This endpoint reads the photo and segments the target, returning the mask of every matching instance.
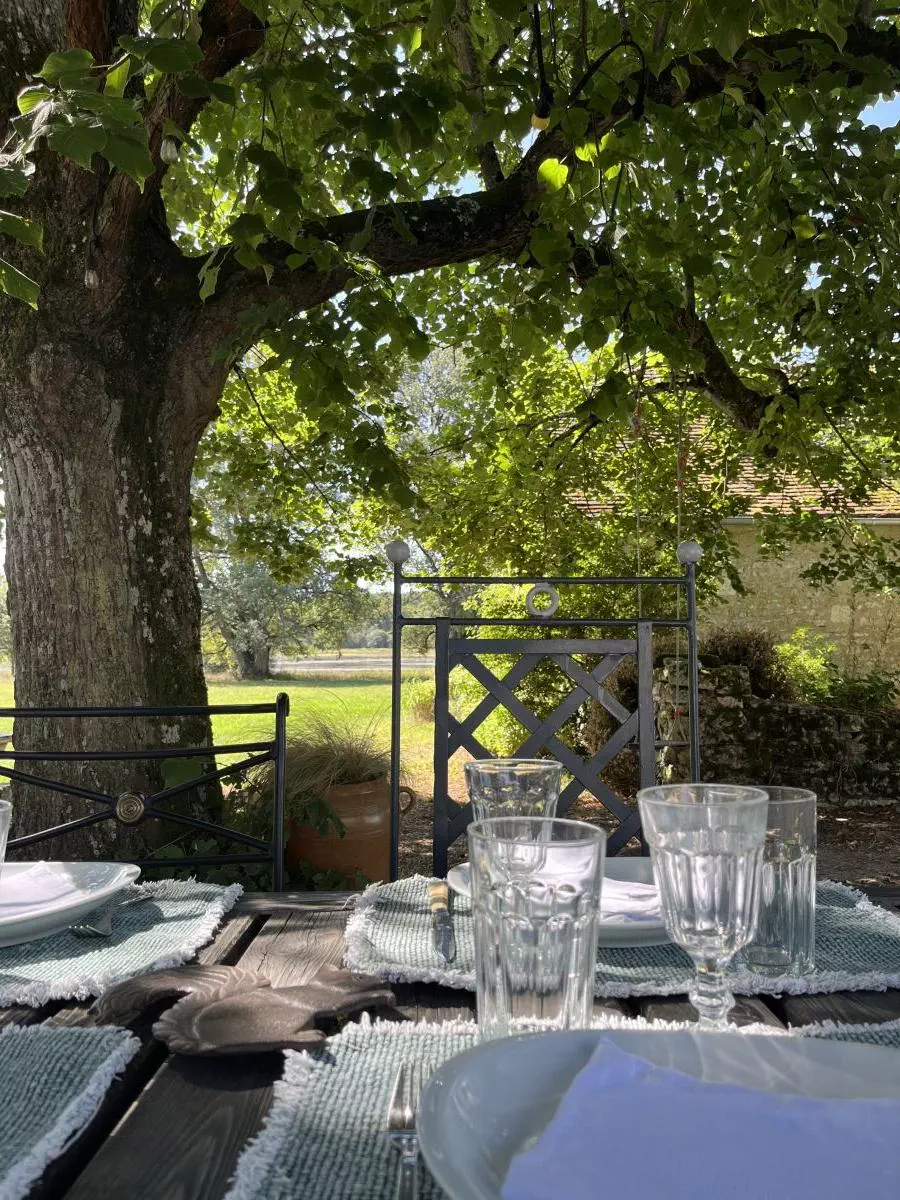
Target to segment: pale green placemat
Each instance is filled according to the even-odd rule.
[[[286,1052],[284,1075],[275,1088],[274,1102],[261,1132],[247,1145],[240,1159],[227,1200],[389,1200],[394,1194],[398,1158],[385,1133],[387,1107],[397,1070],[403,1060],[418,1059],[437,1065],[475,1044],[476,1027],[469,1023],[428,1024],[373,1022],[366,1017],[312,1052]],[[790,1031],[758,1025],[744,1027],[739,1031],[778,1036],[806,1035],[900,1047],[900,1020],[876,1026],[816,1026]],[[599,1019],[597,1028],[670,1030],[689,1026],[612,1017]],[[420,1173],[420,1200],[440,1200],[444,1195],[424,1168]]]
[[[148,892],[149,900],[113,909],[113,926],[110,938],[80,939],[66,931],[43,939],[0,949],[0,1008],[18,1003],[36,1007],[53,999],[84,999],[101,994],[105,988],[130,977],[157,969],[180,965],[192,958],[201,947],[210,941],[224,915],[231,909],[243,890],[238,884],[225,887],[194,881],[167,880],[124,890],[120,900]]]
[[[353,969],[393,982],[433,982],[474,991],[474,948],[470,901],[455,895],[453,905],[457,958],[451,965],[443,962],[433,949],[425,877],[415,876],[389,884],[372,886],[360,896],[346,929],[346,964]],[[821,881],[817,888],[815,972],[800,978],[769,978],[746,971],[732,971],[730,985],[737,994],[800,994],[900,987],[900,918],[871,903],[861,892],[832,881]],[[694,973],[687,955],[673,944],[656,947],[599,947],[594,995],[603,998],[686,993]]]
[[[89,1122],[100,1105],[113,1078],[123,1069],[140,1045],[139,1040],[120,1028],[72,1028],[43,1025],[25,1027],[11,1025],[0,1030],[0,1200],[20,1200],[46,1167]]]

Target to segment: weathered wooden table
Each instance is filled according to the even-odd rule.
[[[148,1021],[135,1029],[144,1046],[109,1092],[95,1120],[67,1152],[50,1167],[31,1194],[33,1200],[59,1196],[72,1200],[214,1200],[224,1195],[241,1149],[260,1128],[270,1105],[273,1086],[282,1070],[282,1055],[274,1053],[207,1059],[172,1056],[150,1036]],[[199,953],[199,962],[243,965],[267,974],[275,986],[309,982],[323,963],[341,963],[348,897],[335,894],[282,893],[245,896],[229,915],[214,941]],[[740,998],[733,1016],[737,1023],[802,1024],[826,1020],[857,1023],[900,1019],[900,990],[773,998]],[[398,1020],[439,1020],[473,1016],[474,995],[433,985],[396,985],[397,1005],[379,1015]],[[684,997],[646,997],[628,1001],[598,1001],[597,1010],[653,1019],[690,1020],[695,1015]],[[0,1009],[0,1023],[33,1023],[49,1018],[77,1026],[93,1023],[88,1004],[55,1004],[37,1010],[24,1008]],[[900,888],[870,890],[871,899],[900,914]]]

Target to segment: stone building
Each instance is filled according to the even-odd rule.
[[[856,672],[900,670],[900,596],[895,592],[879,594],[856,590],[849,581],[826,587],[807,584],[800,573],[817,558],[815,545],[792,545],[781,558],[764,558],[757,546],[755,519],[765,506],[772,507],[778,498],[770,496],[751,499],[749,515],[729,518],[725,523],[738,551],[736,565],[747,592],[742,596],[725,583],[718,603],[706,605],[700,614],[700,631],[723,627],[747,626],[766,630],[780,639],[789,637],[797,628],[804,627],[823,636],[836,646],[836,656],[842,665]],[[858,510],[857,519],[891,541],[900,541],[900,496],[886,491]],[[786,502],[811,501],[813,490],[796,485],[786,490]],[[799,495],[807,490],[811,496]]]
[[[824,637],[835,646],[835,656],[842,666],[854,673],[900,670],[900,593],[862,591],[845,581],[829,587],[809,585],[802,577],[802,571],[819,557],[815,545],[793,544],[782,557],[765,557],[760,551],[756,537],[758,520],[765,512],[780,509],[786,512],[806,509],[828,518],[817,488],[787,479],[781,492],[763,494],[760,478],[748,461],[727,487],[738,515],[726,518],[725,525],[737,551],[735,564],[747,593],[742,595],[724,582],[718,600],[705,603],[699,613],[700,634],[720,628],[755,628],[770,632],[778,641],[788,638],[800,627]],[[890,541],[900,541],[900,493],[885,489],[876,493],[867,504],[853,508],[855,519]],[[612,503],[573,493],[569,500],[587,519],[600,519],[613,509]]]

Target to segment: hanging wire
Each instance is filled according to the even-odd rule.
[[[532,28],[532,46],[535,56],[538,77],[539,91],[531,121],[533,128],[541,132],[548,127],[554,100],[554,93],[547,78],[544,56],[544,51],[539,2],[535,1],[531,6]]]
[[[634,410],[630,421],[632,433],[632,452],[634,456],[634,496],[636,547],[636,575],[639,580],[642,574],[642,519],[641,496],[642,477],[640,456],[641,452],[640,446],[643,424],[643,387],[647,361],[646,352],[642,359],[636,381]],[[636,584],[638,619],[643,617],[642,592],[642,584]],[[626,352],[626,362],[630,380],[635,383],[635,373],[630,356]]]
[[[632,419],[634,471],[635,524],[636,546],[636,574],[639,580],[642,574],[642,519],[641,496],[642,479],[640,449],[640,435],[642,424],[642,404],[640,392],[638,394]],[[637,583],[637,607],[639,620],[643,616],[642,595],[642,585]]]
[[[677,388],[676,489],[676,544],[680,545],[683,538],[683,499],[686,459],[684,447],[684,407],[685,387],[683,381]],[[676,629],[675,698],[675,728],[680,738],[684,727],[681,700],[682,687],[681,650],[682,629],[678,625]],[[679,621],[682,615],[682,588],[676,587],[676,616]]]

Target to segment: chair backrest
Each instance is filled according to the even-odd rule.
[[[510,757],[535,758],[547,753],[562,764],[571,778],[561,792],[556,813],[562,817],[585,790],[594,795],[619,822],[608,838],[608,853],[615,854],[640,830],[639,814],[609,788],[600,775],[614,757],[632,743],[638,747],[639,778],[642,788],[656,782],[656,746],[652,688],[652,633],[648,625],[641,625],[636,639],[553,638],[547,639],[450,637],[449,625],[438,623],[435,668],[434,807],[433,853],[435,874],[444,874],[448,847],[464,832],[472,817],[471,804],[457,805],[448,794],[448,765],[454,753],[462,747],[478,760],[493,757],[475,736],[479,726],[499,707],[510,713],[529,734]],[[616,725],[614,733],[587,758],[577,754],[557,734],[589,699],[599,703]],[[553,662],[572,687],[551,713],[543,719],[534,714],[516,695],[514,689],[542,662]],[[475,678],[487,693],[467,716],[458,718],[450,712],[449,673],[462,668]],[[630,712],[602,683],[628,659],[637,665],[638,695],[636,708]],[[499,678],[478,656],[515,656],[515,663]],[[594,665],[587,669],[572,656],[588,656]]]
[[[411,553],[405,542],[394,541],[385,549],[393,567],[392,756],[392,879],[397,873],[399,830],[400,733],[402,672],[401,639],[405,627],[429,625],[435,629],[435,701],[433,866],[435,876],[446,874],[448,848],[464,831],[472,817],[471,806],[458,804],[448,794],[448,761],[457,750],[465,749],[478,758],[492,757],[476,736],[477,727],[498,707],[507,710],[528,733],[514,757],[534,757],[546,752],[561,762],[572,777],[561,794],[558,811],[561,816],[584,790],[591,792],[619,822],[608,838],[608,852],[615,854],[634,836],[641,836],[639,813],[601,780],[600,773],[618,753],[633,743],[637,747],[641,787],[657,782],[657,749],[683,743],[657,740],[653,698],[653,636],[660,627],[686,635],[688,735],[684,743],[690,749],[690,779],[700,779],[699,678],[696,618],[696,565],[703,552],[695,542],[680,543],[676,554],[685,571],[682,575],[618,577],[481,577],[405,575],[403,565]],[[477,588],[492,585],[531,585],[525,602],[527,617],[466,615],[429,617],[403,615],[403,586],[409,584],[434,587]],[[558,586],[635,589],[637,613],[626,617],[596,618],[557,617]],[[557,734],[588,698],[598,702],[617,724],[610,738],[587,759],[577,755]],[[572,686],[550,715],[539,719],[514,692],[540,660],[552,660]],[[483,687],[486,693],[467,717],[457,718],[450,711],[450,673],[455,669],[467,670]],[[629,657],[637,664],[637,704],[630,712],[602,685],[607,676]],[[642,597],[666,594],[675,595],[674,615],[647,616]],[[494,655],[511,656],[514,661],[501,678],[481,657]],[[538,607],[534,600],[541,593],[550,606]],[[528,627],[529,634],[510,636],[518,627]],[[573,656],[590,657],[591,667]],[[491,638],[490,626],[502,635]]]
[[[140,866],[164,869],[259,863],[271,863],[273,888],[281,889],[284,882],[284,774],[288,696],[281,692],[273,702],[263,704],[149,707],[75,708],[0,708],[0,718],[19,722],[97,718],[208,718],[219,715],[268,714],[275,716],[273,738],[219,745],[192,746],[172,745],[125,750],[67,751],[45,749],[11,750],[6,743],[0,750],[0,776],[52,793],[85,801],[97,807],[88,814],[9,840],[7,852],[62,837],[89,826],[110,821],[129,828],[150,820],[163,821],[235,844],[243,849],[233,854],[188,855],[173,859],[150,856],[136,861]],[[274,764],[271,838],[264,839],[174,810],[169,802],[198,788],[230,778],[270,762]],[[152,792],[128,790],[112,795],[70,782],[49,779],[19,769],[19,764],[34,762],[162,762],[180,759],[206,760],[201,774]],[[216,766],[215,755],[245,755],[239,761]]]

